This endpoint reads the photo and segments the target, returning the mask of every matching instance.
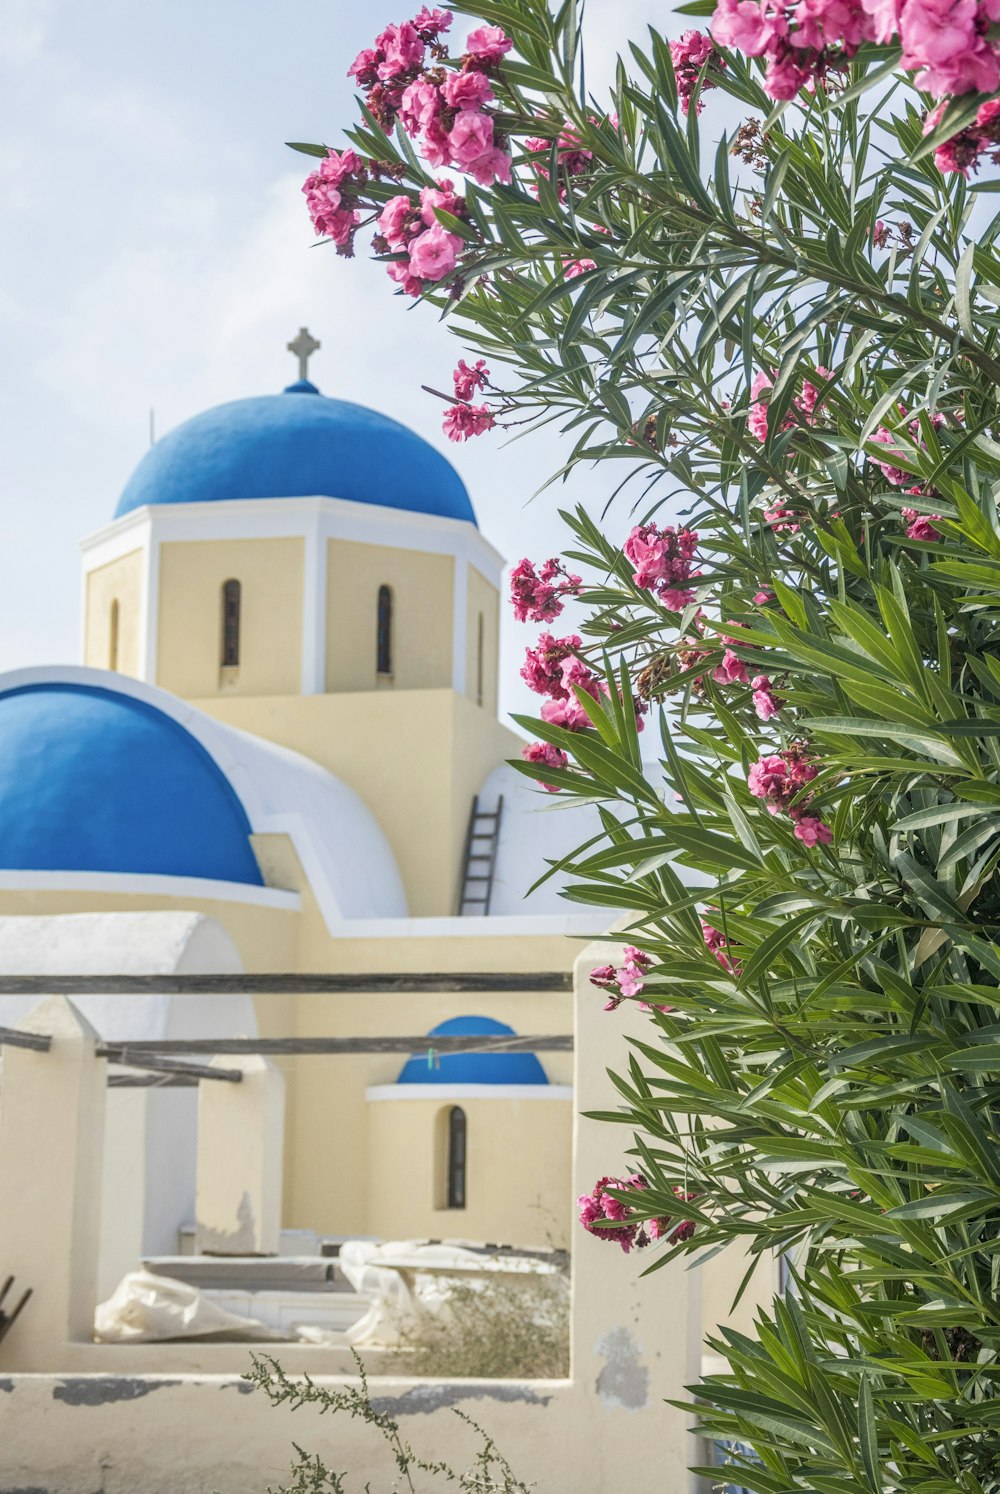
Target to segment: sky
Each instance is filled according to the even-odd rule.
[[[440,431],[441,406],[419,388],[425,382],[445,387],[461,346],[431,311],[395,297],[382,267],[315,246],[299,190],[309,162],[283,145],[289,138],[337,145],[355,110],[345,68],[382,25],[409,12],[395,0],[360,6],[341,0],[68,0],[0,0],[0,349],[0,668],[79,661],[80,539],[110,521],[120,490],[149,443],[151,409],[158,435],[214,403],[279,390],[296,376],[286,344],[303,323],[323,342],[309,369],[324,393],[367,403],[405,422],[450,456],[468,486],[484,533],[510,561],[556,553],[564,534],[556,507],[604,501],[616,481],[613,470],[584,473],[535,499],[531,496],[564,459],[567,446],[550,431],[505,445],[494,436],[450,447]],[[670,11],[652,0],[590,0],[587,71],[592,87],[613,74],[614,54],[652,22],[671,32]],[[502,709],[532,709],[516,675],[525,633],[505,614]],[[628,511],[621,505],[612,521],[627,533]]]

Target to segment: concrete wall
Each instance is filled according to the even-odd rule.
[[[394,689],[406,690],[445,687],[451,683],[454,574],[455,564],[451,555],[426,553],[342,540],[328,542],[326,690],[334,692]],[[379,678],[376,672],[376,626],[378,590],[388,584],[392,593],[392,679]]]
[[[185,698],[219,695],[276,695],[297,693],[301,684],[304,540],[297,538],[168,541],[160,546],[157,685]],[[235,669],[221,667],[222,586],[231,578],[241,583],[240,663]]]
[[[140,674],[140,645],[143,598],[143,552],[137,549],[89,572],[85,578],[85,614],[83,654],[85,664],[99,668],[116,668],[119,672],[135,677]],[[117,602],[117,660],[111,658],[112,606]]]
[[[434,1096],[423,1098],[425,1087],[400,1085],[368,1091],[367,1122],[370,1171],[377,1184],[370,1192],[367,1232],[384,1239],[454,1238],[531,1246],[568,1246],[571,1220],[564,1184],[571,1171],[572,1121],[571,1090],[555,1089],[551,1097],[506,1096],[502,1085],[491,1095],[469,1093],[489,1086],[438,1086]],[[447,1118],[452,1106],[460,1106],[467,1118],[466,1207],[447,1208]],[[406,1089],[420,1089],[420,1099],[405,1093]]]
[[[372,1429],[356,1422],[272,1410],[238,1381],[249,1351],[238,1344],[103,1347],[82,1342],[79,1330],[36,1332],[16,1335],[0,1346],[0,1490],[54,1494],[250,1494],[283,1481],[295,1441],[349,1474],[355,1487],[386,1485],[393,1469]],[[424,1455],[469,1467],[477,1449],[476,1436],[451,1412],[459,1407],[486,1429],[523,1479],[547,1494],[639,1486],[674,1494],[695,1494],[687,1463],[699,1459],[684,1415],[669,1405],[698,1374],[701,1317],[700,1278],[679,1261],[647,1278],[641,1275],[646,1259],[623,1256],[614,1244],[576,1233],[574,1237],[571,1378],[563,1382],[425,1382],[378,1376],[376,1362],[368,1362],[375,1406],[398,1417],[404,1434]],[[609,952],[605,944],[580,960],[576,1014],[576,1104],[580,1110],[607,1108],[617,1101],[605,1067],[624,1058],[626,1031],[642,1031],[642,1016],[625,1010],[609,1019],[586,979],[591,964]],[[561,1184],[565,1208],[602,1174],[620,1170],[627,1134],[576,1115],[572,1175]],[[278,1352],[288,1370],[337,1387],[343,1352],[289,1345]],[[87,1219],[71,1220],[63,1209],[49,1238],[58,1262],[68,1259],[69,1229],[86,1246]],[[10,1225],[0,1215],[0,1258],[7,1251]],[[507,1161],[515,1172],[525,1160],[518,1154]],[[52,1055],[28,1055],[40,1065]]]

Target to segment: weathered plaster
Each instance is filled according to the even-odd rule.
[[[52,1398],[70,1405],[85,1407],[97,1407],[121,1401],[135,1400],[160,1390],[180,1384],[178,1380],[163,1378],[108,1375],[104,1376],[83,1376],[63,1379],[53,1388]]]
[[[639,1410],[647,1405],[649,1393],[649,1371],[640,1359],[639,1349],[627,1327],[620,1326],[613,1329],[597,1342],[597,1353],[607,1361],[596,1378],[596,1391],[605,1404],[629,1410]]]

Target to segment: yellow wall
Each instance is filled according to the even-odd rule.
[[[370,1171],[377,1180],[368,1214],[368,1232],[385,1239],[458,1238],[502,1244],[564,1247],[568,1242],[573,1106],[571,1100],[450,1098],[445,1090],[435,1099],[367,1101]],[[447,1112],[458,1104],[466,1113],[467,1137],[466,1208],[440,1208],[440,1179],[435,1175],[444,1169]]]
[[[116,667],[119,672],[136,678],[140,672],[139,644],[143,597],[143,551],[135,550],[89,572],[86,577],[86,598],[84,636],[84,660],[88,666],[104,669]],[[111,659],[110,648],[112,603],[118,602],[118,638],[117,663]]]
[[[266,699],[201,698],[192,702],[218,719],[303,753],[343,780],[359,794],[378,821],[395,854],[413,916],[446,915],[455,911],[461,855],[472,798],[494,766],[519,752],[522,743],[490,714],[449,689],[396,691],[391,689],[345,694],[273,697]]]
[[[447,686],[452,678],[452,649],[454,564],[453,557],[342,540],[329,540],[328,549],[326,690],[331,691],[411,690]],[[392,679],[384,681],[376,675],[376,627],[378,590],[385,583],[393,592]]]
[[[304,540],[298,537],[249,540],[165,542],[160,548],[159,615],[157,684],[184,698],[224,695],[291,695],[301,688]],[[229,578],[241,581],[241,635],[239,668],[221,668],[222,586]]]
[[[468,569],[466,636],[466,694],[474,703],[479,704],[492,715],[496,714],[498,706],[499,600],[499,593],[481,574],[476,568],[470,565]],[[480,618],[482,622],[482,642],[480,651]]]

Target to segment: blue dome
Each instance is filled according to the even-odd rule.
[[[532,1053],[502,1053],[463,1053],[443,1054],[429,1067],[426,1054],[412,1056],[402,1068],[397,1082],[401,1084],[438,1084],[545,1085],[549,1081],[538,1058]],[[477,1016],[463,1016],[445,1021],[434,1028],[428,1036],[428,1047],[433,1048],[433,1037],[450,1034],[493,1035],[513,1035],[513,1028],[493,1019]]]
[[[0,693],[0,870],[130,873],[196,877],[263,885],[249,839],[251,826],[240,800],[211,756],[180,724],[147,703],[109,689],[55,681],[22,686]]]
[[[241,399],[206,411],[169,432],[146,453],[127,484],[116,508],[116,519],[141,506],[260,498],[325,496],[476,522],[466,488],[448,460],[406,426],[365,407],[323,396],[305,379],[280,394]]]

